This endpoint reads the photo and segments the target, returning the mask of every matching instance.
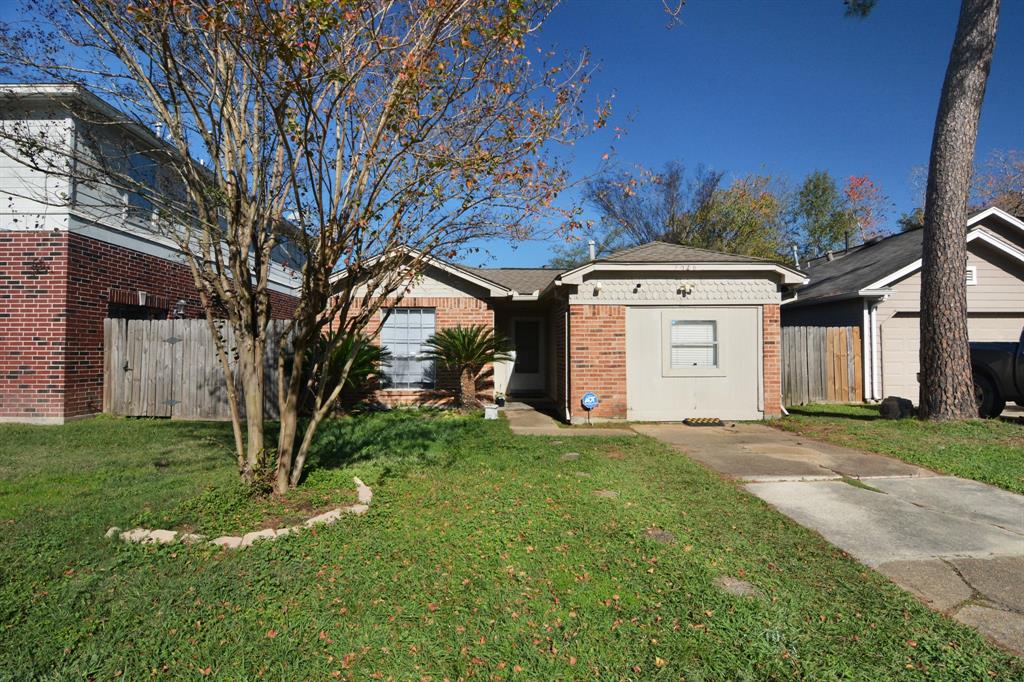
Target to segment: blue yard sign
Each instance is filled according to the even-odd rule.
[[[597,395],[592,392],[586,392],[581,399],[581,406],[588,411],[592,410],[598,406],[600,401]]]

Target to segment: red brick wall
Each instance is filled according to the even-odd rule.
[[[494,310],[486,301],[469,297],[406,297],[396,307],[435,308],[435,331],[458,326],[481,325],[494,327]],[[437,367],[435,390],[413,389],[387,389],[374,391],[371,396],[377,401],[388,406],[407,405],[449,405],[459,378],[455,372]],[[482,400],[493,400],[493,372],[491,366],[486,366],[478,379],[478,397]],[[379,312],[368,326],[367,333],[375,333],[381,317]]]
[[[0,297],[15,322],[0,334],[0,417],[29,418],[68,418],[102,411],[103,361],[103,322],[113,293],[121,301],[138,301],[138,291],[146,291],[149,301],[171,309],[178,300],[186,300],[185,317],[202,317],[199,299],[187,266],[72,233],[12,232],[0,233]],[[273,292],[272,307],[275,318],[292,314],[297,299]],[[38,263],[46,264],[44,273]]]
[[[63,413],[68,241],[65,233],[38,232],[0,232],[0,417],[32,419],[60,419]]]
[[[587,412],[579,405],[583,394],[589,391],[598,394],[600,405],[590,413],[593,418],[624,419],[627,413],[626,378],[626,310],[625,306],[583,304],[570,306],[570,360],[570,410],[574,421],[586,420]]]
[[[777,417],[781,415],[781,352],[780,305],[763,305],[763,358],[764,416],[769,417]]]

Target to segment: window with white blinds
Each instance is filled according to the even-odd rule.
[[[393,308],[390,312],[381,331],[381,345],[391,352],[392,356],[384,372],[386,386],[393,388],[433,388],[435,379],[435,364],[433,360],[420,358],[425,349],[424,343],[435,331],[435,310],[431,308]]]
[[[697,367],[702,368],[718,368],[718,353],[717,326],[715,321],[672,320],[670,338],[670,365],[672,369],[681,369]]]

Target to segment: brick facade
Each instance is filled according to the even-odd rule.
[[[389,304],[395,307],[426,308],[435,308],[435,331],[458,326],[483,325],[494,328],[494,310],[487,301],[470,297],[405,297],[397,304]],[[459,379],[456,372],[437,367],[435,388],[431,390],[413,389],[381,389],[373,391],[368,395],[357,396],[358,399],[371,398],[375,401],[387,406],[416,405],[446,406],[451,404],[453,394]],[[477,382],[479,400],[493,400],[493,368],[489,365],[482,370]],[[381,313],[376,313],[367,331],[373,332],[381,320]]]
[[[573,421],[586,420],[587,414],[580,404],[583,394],[589,391],[597,394],[600,399],[600,405],[589,414],[594,419],[625,419],[627,415],[626,372],[626,309],[624,305],[569,305],[569,403]]]
[[[185,300],[185,317],[202,317],[198,296],[188,266],[72,233],[36,232],[0,232],[0,413],[0,418],[55,421],[97,413],[102,410],[103,362],[103,319],[108,316],[110,304],[138,304],[139,292],[146,292],[146,305],[152,314],[171,314],[178,300]],[[271,307],[276,318],[292,314],[297,299],[273,291]]]
[[[763,305],[763,322],[762,326],[763,346],[763,363],[764,417],[781,417],[782,404],[781,363],[781,348],[780,305]]]
[[[64,365],[66,338],[66,296],[68,272],[68,242],[66,232],[0,232],[0,417],[48,420],[58,420],[63,417]]]

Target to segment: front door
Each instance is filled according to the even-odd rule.
[[[543,337],[544,327],[542,318],[514,318],[512,322],[511,344],[515,352],[515,360],[509,382],[509,393],[536,393],[543,392],[545,388],[545,360],[543,350]]]

